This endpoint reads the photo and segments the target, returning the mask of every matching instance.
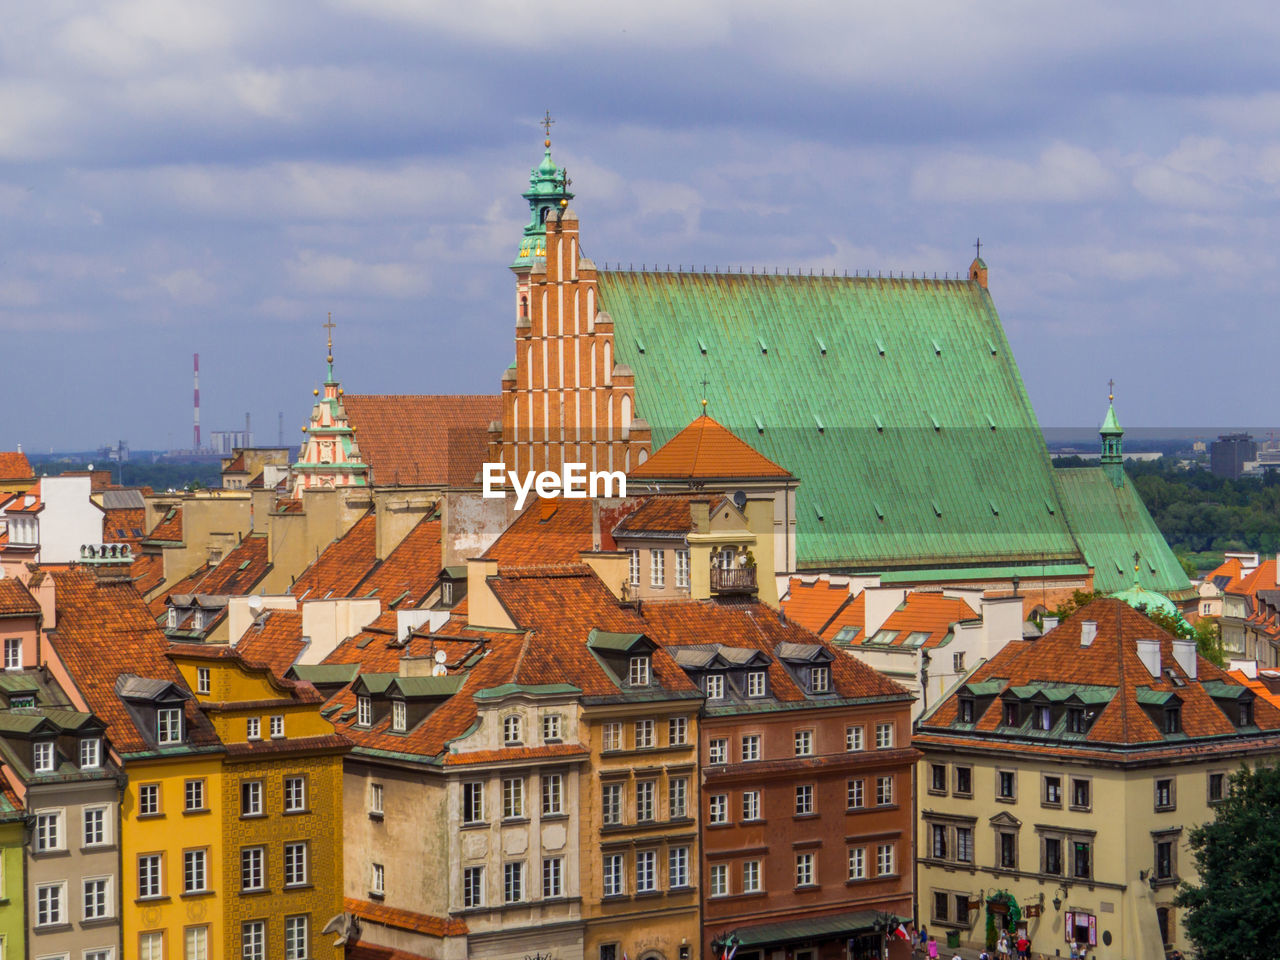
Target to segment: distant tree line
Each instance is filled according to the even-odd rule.
[[[130,487],[151,487],[156,492],[164,492],[170,489],[178,490],[217,487],[221,486],[220,464],[216,462],[193,462],[141,459],[131,460],[123,463],[99,460],[78,462],[69,460],[29,457],[36,475],[57,476],[67,472],[86,471],[91,463],[96,470],[110,470],[114,483]]]

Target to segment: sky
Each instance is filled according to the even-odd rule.
[[[1199,4],[1160,2],[758,2],[754,0],[649,0],[648,4],[388,0],[43,2],[9,7],[0,45],[0,450],[84,449],[123,439],[135,449],[191,446],[192,353],[200,352],[203,430],[239,429],[250,412],[258,443],[297,443],[324,367],[324,318],[334,314],[336,368],[348,393],[494,393],[512,354],[514,299],[509,269],[528,210],[519,195],[541,155],[540,117],[550,109],[556,161],[569,167],[586,255],[607,262],[938,272],[965,271],[980,235],[994,299],[1042,425],[1094,427],[1101,419],[1110,377],[1124,425],[1200,429],[1269,422],[1277,401],[1280,168],[1280,19],[1266,2]]]

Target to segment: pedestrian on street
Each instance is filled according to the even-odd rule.
[[[1010,945],[1007,931],[1002,931],[998,939],[997,950],[1001,960],[1010,960]]]
[[[1019,936],[1016,945],[1019,957],[1023,960],[1029,960],[1030,954],[1030,941],[1024,934]]]
[[[928,938],[927,949],[927,954],[928,960],[938,960],[938,945],[935,937],[931,936]]]

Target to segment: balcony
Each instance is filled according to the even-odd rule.
[[[757,567],[753,566],[734,567],[725,569],[716,566],[711,569],[710,589],[713,594],[753,594],[757,592]]]

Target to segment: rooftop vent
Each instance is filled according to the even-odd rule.
[[[1082,621],[1080,627],[1080,641],[1082,647],[1089,647],[1097,636],[1097,621],[1088,621]]]
[[[1161,674],[1161,655],[1159,639],[1137,639],[1135,643],[1138,656],[1150,675],[1154,678],[1159,679]]]
[[[1185,639],[1174,639],[1172,644],[1174,660],[1190,680],[1197,678],[1197,654],[1195,641]]]

